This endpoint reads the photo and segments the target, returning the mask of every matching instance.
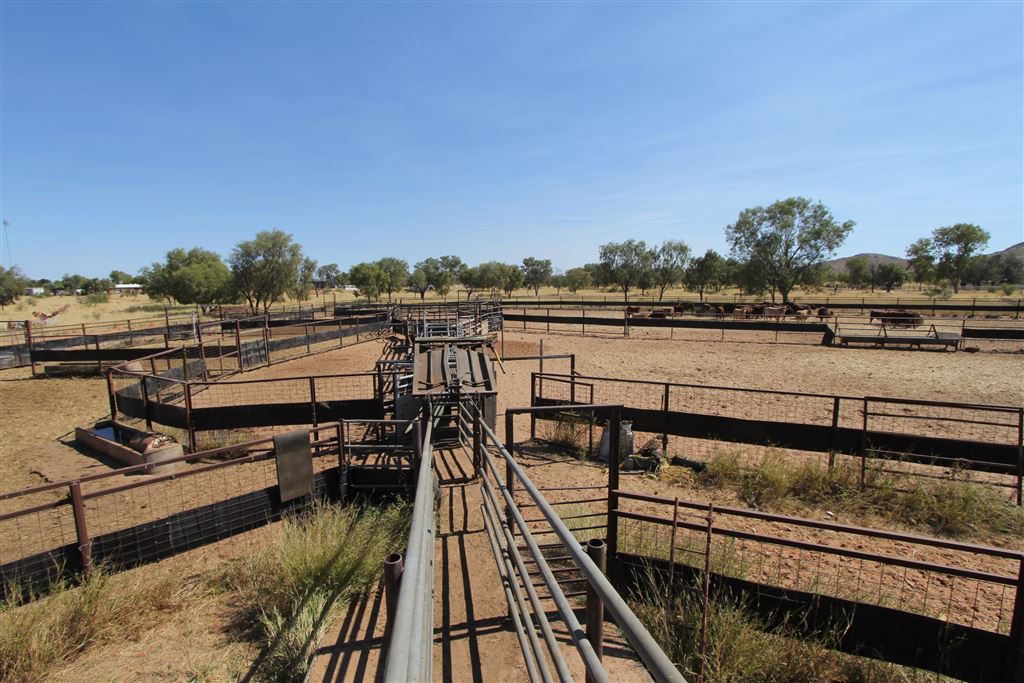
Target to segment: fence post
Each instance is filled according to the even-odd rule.
[[[1024,473],[1024,409],[1018,409],[1018,455],[1017,478],[1017,504],[1020,508],[1024,503]]]
[[[165,328],[167,336],[169,337],[171,333],[168,308],[165,305],[164,309],[165,317]]]
[[[670,383],[665,383],[664,388],[663,403],[662,407],[663,411],[663,423],[662,444],[663,458],[667,459],[668,445],[668,432],[670,389]]]
[[[24,325],[26,340],[29,356],[31,370],[31,374],[34,378],[36,376],[35,365],[33,354],[33,340],[31,330],[31,320],[25,320]]]
[[[531,407],[535,407],[537,404],[537,386],[538,382],[537,373],[531,373],[530,402]],[[536,421],[537,423],[536,413],[532,412],[530,414],[530,435],[531,439],[536,439]]]
[[[87,577],[91,571],[92,565],[91,549],[89,536],[86,523],[85,510],[79,481],[74,481],[69,484],[71,502],[77,537],[78,547],[83,572]]]
[[[398,602],[398,597],[404,566],[402,553],[392,553],[385,557],[383,564],[384,587],[386,610],[386,619],[383,648],[389,648],[391,634],[393,630],[393,625]]]
[[[862,431],[860,448],[861,462],[860,485],[862,491],[865,485],[866,473],[867,446],[868,440],[867,434],[868,432],[868,400],[866,396],[863,400]]]
[[[1007,662],[1005,679],[1006,683],[1024,683],[1024,560],[1021,560],[1018,572],[1018,578],[1007,652]]]
[[[606,539],[608,548],[606,552],[614,558],[617,553],[617,509],[618,495],[616,491],[619,486],[619,452],[620,444],[621,412],[620,408],[612,408],[609,423],[609,459],[608,482],[608,506]]]
[[[240,372],[244,371],[244,368],[242,356],[242,351],[240,329],[240,322],[237,318],[235,321],[235,330],[236,350],[238,361],[238,368]]]
[[[338,322],[339,336],[339,348],[344,347],[343,336],[343,325],[340,318]]]
[[[149,399],[147,381],[147,377],[143,376],[140,381],[142,392],[143,404],[145,421],[146,421],[147,430],[152,431],[153,428],[149,405]]]
[[[505,420],[505,447],[508,452],[510,459],[514,457],[514,414],[506,411]],[[506,461],[506,488],[511,498],[514,498],[515,483],[514,476],[514,472],[510,461]],[[507,523],[510,529],[515,529],[514,520],[511,507],[506,503],[505,515]]]
[[[304,332],[306,339],[307,355],[311,354],[311,345],[308,325],[304,325]],[[268,360],[269,358],[269,345],[268,347]]]
[[[113,371],[112,367],[107,369],[106,375],[110,409],[111,411],[111,419],[112,421],[116,420],[116,396],[113,387],[112,375]]]
[[[479,475],[481,468],[482,425],[482,412],[480,404],[477,402],[473,423],[473,453],[472,462],[475,474]]]
[[[309,378],[310,399],[312,414],[312,423],[313,427],[318,427],[317,416],[317,403],[315,385],[315,378],[311,376]]]
[[[183,367],[183,377],[186,384],[189,380],[188,361],[186,347],[182,345],[181,349],[182,353]]]
[[[582,320],[582,335],[586,336],[585,335],[586,331],[586,324],[585,320],[586,316],[586,308],[581,306]]]
[[[603,659],[603,642],[604,604],[588,580],[586,590],[586,611],[585,618],[587,639],[591,644],[598,660]],[[588,555],[603,574],[606,570],[606,543],[600,539],[591,539],[587,542],[586,551]],[[588,671],[585,680],[591,683],[595,680]]]
[[[542,337],[539,342],[539,366],[538,389],[538,395],[543,395],[544,356],[544,341]]]
[[[713,504],[709,503],[707,510],[707,525],[702,584],[702,616],[699,647],[698,681],[702,683],[705,679],[704,663],[706,659],[707,630],[710,607],[710,593],[711,555],[713,531]]]
[[[94,343],[96,351],[97,357],[97,365],[98,371],[102,372],[102,361],[100,351],[100,344],[99,335],[94,335]]]
[[[191,391],[191,383],[185,382],[185,396],[186,418],[188,433],[189,451],[193,453],[197,452],[196,443],[196,437],[193,418],[192,400]]]
[[[830,438],[828,462],[828,469],[831,473],[834,469],[835,461],[835,443],[838,431],[838,427],[840,408],[840,397],[836,396],[833,398],[832,421]]]

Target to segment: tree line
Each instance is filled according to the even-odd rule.
[[[682,287],[700,296],[734,286],[747,294],[789,301],[796,287],[848,286],[894,289],[912,277],[923,286],[949,283],[956,292],[965,284],[992,285],[1024,282],[1024,262],[1019,258],[1002,254],[985,257],[978,254],[989,242],[989,233],[972,223],[936,228],[930,237],[919,239],[906,248],[910,271],[896,263],[871,264],[864,256],[847,259],[845,273],[837,273],[826,264],[853,231],[854,221],[838,221],[823,203],[795,196],[764,207],[745,208],[724,232],[731,251],[726,257],[712,250],[696,256],[682,240],[668,240],[656,246],[634,239],[600,245],[598,261],[557,273],[550,260],[528,257],[519,264],[490,261],[471,267],[455,254],[428,258],[411,265],[395,256],[356,264],[344,273],[336,263],[318,265],[289,234],[277,229],[258,233],[254,239],[239,242],[225,262],[217,253],[200,248],[170,250],[162,261],[143,268],[136,277],[114,270],[107,279],[90,279],[71,274],[56,282],[43,281],[51,291],[107,291],[120,282],[137,281],[151,297],[204,307],[243,302],[255,313],[286,297],[307,301],[312,291],[350,285],[369,300],[392,299],[397,292],[410,291],[424,297],[430,290],[445,297],[457,284],[469,294],[511,295],[520,288],[538,293],[546,286],[575,293],[592,287],[619,290],[628,301],[630,294],[656,292],[660,301],[667,290]],[[16,270],[0,271],[0,300],[12,300],[26,281]]]

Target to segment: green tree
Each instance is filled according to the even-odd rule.
[[[609,269],[605,263],[588,263],[582,267],[590,276],[592,285],[601,288],[610,287],[613,283]]]
[[[525,280],[525,276],[523,270],[516,265],[499,263],[500,281],[500,287],[506,296],[511,296],[514,291],[524,286]]]
[[[167,299],[181,303],[199,305],[206,310],[213,305],[235,300],[232,273],[215,252],[196,247],[187,251],[180,248],[173,249],[166,253],[164,263],[155,263],[142,270],[141,279],[147,294],[154,298]]]
[[[684,282],[689,289],[698,291],[700,300],[704,300],[705,290],[714,289],[722,278],[725,265],[725,260],[715,250],[708,249],[705,254],[692,260],[684,275]]]
[[[313,258],[306,257],[301,260],[295,283],[290,293],[295,300],[304,301],[310,299],[310,292],[313,288],[313,283],[317,268],[317,263]]]
[[[622,289],[626,301],[628,301],[630,289],[641,284],[653,284],[652,269],[654,258],[654,252],[647,248],[645,241],[631,240],[621,243],[608,243],[600,247],[601,266],[606,269],[610,281]]]
[[[297,280],[303,261],[302,246],[292,240],[292,236],[278,229],[258,232],[253,240],[240,242],[234,249],[229,260],[237,291],[247,302],[252,312],[257,313],[261,308],[265,311],[276,301],[282,299]]]
[[[921,238],[909,246],[906,250],[906,254],[915,281],[921,285],[933,283],[936,276],[935,261],[932,240],[925,238]]]
[[[863,256],[857,256],[851,258],[846,261],[846,279],[850,286],[856,289],[863,289],[865,285],[871,281],[871,269],[867,258]]]
[[[840,247],[854,228],[854,221],[837,222],[825,205],[800,197],[793,197],[778,201],[767,207],[754,207],[741,212],[736,222],[726,227],[726,235],[734,255],[743,260],[757,264],[765,276],[765,282],[771,288],[781,293],[784,303],[788,303],[791,292],[796,286],[810,282],[817,273],[815,269]]]
[[[133,277],[124,271],[114,270],[109,274],[109,278],[115,285],[124,284],[128,284],[133,282]]]
[[[391,301],[392,293],[399,292],[405,287],[409,277],[408,263],[406,261],[392,257],[386,257],[375,262],[383,275],[383,278],[380,283],[380,291],[387,293],[389,302]]]
[[[691,250],[684,242],[670,240],[664,242],[655,252],[652,268],[653,281],[659,292],[659,302],[663,299],[664,294],[667,289],[679,284],[684,280]]]
[[[522,270],[523,274],[523,282],[527,289],[534,289],[535,295],[539,295],[539,289],[548,283],[552,275],[552,265],[550,260],[528,257],[523,260]]]
[[[426,292],[430,289],[431,286],[421,263],[417,263],[414,268],[408,280],[408,286],[414,293],[418,293],[421,297],[421,301],[425,296]]]
[[[339,286],[342,274],[339,267],[336,263],[330,263],[318,267],[316,273],[316,278],[322,285],[326,289],[333,289]]]
[[[884,287],[886,292],[891,292],[892,289],[901,287],[906,280],[907,276],[907,272],[901,265],[894,263],[879,263],[874,274],[874,282],[879,286]]]
[[[549,284],[556,289],[556,294],[560,294],[562,288],[565,288],[566,284],[566,278],[565,274],[561,273],[553,274],[549,280]]]
[[[465,267],[459,271],[458,281],[467,292],[467,297],[472,296],[474,292],[485,288],[482,283],[481,276],[481,272],[479,267]]]
[[[175,299],[181,303],[198,305],[205,311],[220,303],[228,303],[237,300],[233,288],[233,277],[229,268],[214,254],[215,258],[197,260],[179,269],[173,276]]]
[[[348,279],[351,284],[357,287],[360,295],[366,296],[368,301],[379,297],[383,289],[386,276],[380,267],[378,263],[358,263],[350,269]]]
[[[979,251],[988,244],[990,237],[989,233],[978,226],[973,224],[961,223],[934,229],[931,241],[934,255],[938,263],[937,270],[939,275],[949,279],[955,292],[959,292],[960,287]]]
[[[467,269],[467,265],[457,256],[451,255],[447,255],[439,258],[441,268],[450,275],[450,283],[453,284],[460,281],[461,274]]]
[[[590,271],[583,267],[569,269],[565,274],[565,285],[571,292],[575,294],[581,289],[585,289],[591,286],[592,282],[592,277]]]
[[[427,291],[432,288],[439,295],[446,296],[456,280],[457,274],[465,267],[457,257],[448,256],[439,258],[432,257],[415,264],[412,276],[416,279],[416,283],[410,282],[414,292],[420,293],[422,299]],[[459,262],[457,266],[451,259]]]
[[[26,279],[16,266],[8,269],[0,265],[0,308],[9,305],[22,295],[26,286]]]

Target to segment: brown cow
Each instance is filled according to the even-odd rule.
[[[870,311],[869,323],[877,320],[883,325],[888,325],[894,327],[904,327],[911,328],[916,327],[922,324],[923,318],[915,312],[904,309],[882,309]]]
[[[820,321],[824,321],[833,317],[833,312],[829,308],[825,307],[821,307],[817,309],[817,315]]]

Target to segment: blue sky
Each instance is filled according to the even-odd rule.
[[[2,51],[2,205],[13,261],[34,278],[137,270],[175,247],[203,246],[227,255],[234,243],[275,226],[290,232],[316,260],[344,266],[392,254],[412,261],[452,252],[472,263],[538,256],[564,269],[596,259],[598,245],[607,241],[683,239],[696,250],[726,250],[723,228],[743,209],[797,194],[824,201],[838,218],[859,224],[841,254],[869,251],[901,254],[908,243],[941,225],[974,221],[991,232],[993,251],[1024,239],[1024,3],[444,3],[0,3]]]

